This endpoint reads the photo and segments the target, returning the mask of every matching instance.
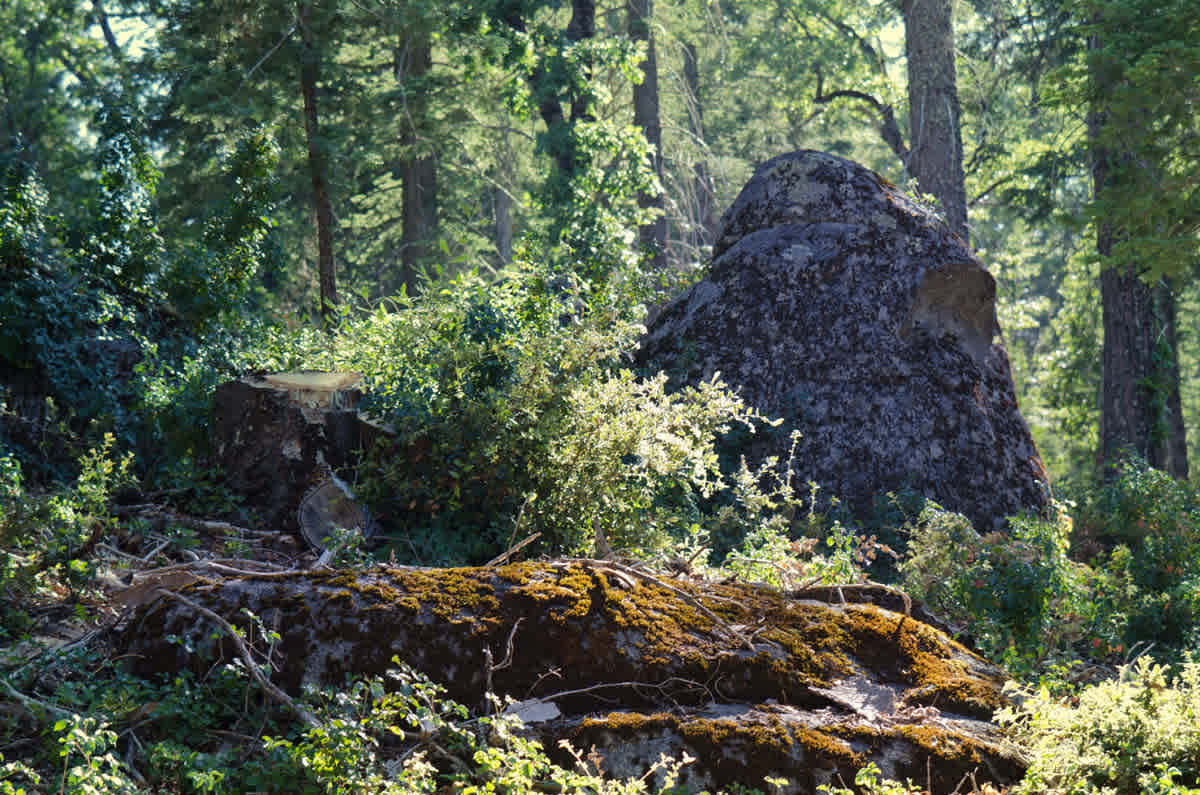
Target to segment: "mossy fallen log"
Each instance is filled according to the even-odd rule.
[[[612,776],[639,775],[664,753],[697,758],[681,772],[684,786],[710,790],[738,783],[765,788],[764,776],[788,778],[794,792],[812,792],[822,783],[853,780],[855,771],[873,761],[885,775],[952,791],[966,775],[1003,785],[1016,781],[1024,770],[1020,754],[989,721],[993,710],[1005,704],[1000,671],[941,632],[909,615],[870,604],[812,599],[813,593],[791,594],[744,584],[660,578],[606,562],[577,560],[479,568],[434,569],[404,568],[302,572],[218,579],[202,574],[181,592],[192,602],[246,628],[246,609],[282,636],[273,651],[274,683],[293,693],[304,683],[339,685],[350,675],[381,674],[400,659],[445,685],[454,700],[482,708],[487,690],[528,703],[551,702],[556,708],[528,727],[553,754],[564,737],[583,750],[596,748]],[[117,632],[117,644],[138,674],[209,669],[215,656],[232,659],[236,652],[205,617],[180,600],[164,598],[141,606]]]

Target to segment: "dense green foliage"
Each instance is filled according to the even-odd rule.
[[[521,737],[500,704],[481,716],[447,700],[436,684],[408,669],[300,697],[312,724],[262,697],[243,666],[152,682],[132,677],[85,645],[55,652],[34,639],[53,621],[92,627],[110,618],[109,590],[130,565],[175,565],[203,545],[184,522],[153,529],[125,509],[143,499],[188,514],[255,524],[212,467],[207,432],[215,384],[251,370],[352,370],[364,375],[367,411],[393,431],[357,468],[355,486],[384,530],[381,547],[335,533],[338,566],[384,559],[430,565],[484,562],[533,537],[521,554],[617,554],[706,576],[736,577],[784,588],[885,578],[923,601],[1020,681],[1024,700],[1004,718],[1033,761],[1020,792],[1198,792],[1195,651],[1200,641],[1200,490],[1134,459],[1098,468],[1104,347],[1101,268],[1130,266],[1147,281],[1169,276],[1179,339],[1157,338],[1154,371],[1136,374],[1134,386],[1155,396],[1156,436],[1170,437],[1168,365],[1177,367],[1191,451],[1200,450],[1200,341],[1195,324],[1200,206],[1200,5],[1188,0],[1094,0],[957,3],[954,15],[972,245],[997,278],[998,309],[1021,401],[1062,500],[1057,518],[1010,517],[1007,532],[986,534],[915,495],[880,495],[878,517],[854,517],[778,459],[747,466],[739,442],[774,428],[718,379],[672,392],[662,374],[633,371],[630,357],[650,308],[696,278],[711,248],[717,218],[757,163],[790,148],[821,148],[859,160],[906,185],[909,140],[903,2],[657,2],[653,29],[661,84],[662,173],[630,106],[647,45],[629,34],[625,4],[541,2],[245,3],[21,0],[0,4],[0,741],[0,791],[337,792],[639,792],[667,786],[686,759],[664,760],[642,780],[608,781],[578,750],[569,769]],[[331,323],[317,329],[314,162],[325,166],[342,303]],[[637,233],[655,214],[645,196],[661,191],[668,228],[666,268],[652,267]],[[920,791],[867,770],[829,793]],[[223,537],[220,551],[236,558],[248,539]],[[1111,253],[1096,251],[1101,230],[1117,229]],[[1091,181],[1100,154],[1112,153],[1103,182]],[[315,94],[302,97],[302,76],[316,74]],[[128,539],[155,543],[131,558]]]

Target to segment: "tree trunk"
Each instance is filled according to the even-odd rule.
[[[693,166],[693,191],[694,212],[687,238],[698,259],[703,248],[712,244],[717,235],[714,193],[712,179],[705,159],[701,156]],[[700,87],[697,52],[695,46],[689,42],[683,42],[684,75],[688,93],[688,127],[694,141],[700,146],[704,146],[706,140],[703,124],[703,109]]]
[[[1158,418],[1149,378],[1154,369],[1153,360],[1155,343],[1154,300],[1151,288],[1142,280],[1132,265],[1123,268],[1105,267],[1100,276],[1104,336],[1102,358],[1102,387],[1100,433],[1101,458],[1106,473],[1110,473],[1123,454],[1133,453],[1142,457],[1152,466],[1162,468],[1164,462],[1161,445],[1152,443]],[[1112,252],[1113,232],[1106,227],[1099,230],[1097,246],[1102,257]]]
[[[648,736],[656,749],[677,758],[690,751],[696,759],[681,769],[676,791],[731,791],[740,784],[763,787],[767,771],[782,771],[797,778],[789,792],[815,792],[821,779],[851,779],[863,765],[884,763],[892,776],[927,780],[932,792],[948,792],[965,777],[1006,787],[1019,780],[1027,762],[986,717],[1005,702],[1000,671],[922,621],[933,616],[890,589],[868,585],[801,590],[802,607],[775,589],[730,581],[708,583],[653,575],[620,564],[591,561],[533,562],[517,566],[437,569],[408,567],[252,573],[222,578],[201,562],[189,568],[144,575],[114,600],[138,607],[112,636],[113,645],[137,675],[204,673],[223,663],[257,664],[225,634],[215,631],[213,618],[252,634],[256,615],[278,629],[271,684],[294,695],[306,684],[341,689],[349,677],[380,676],[402,664],[436,677],[448,699],[487,710],[486,693],[526,700],[509,711],[530,716],[519,736],[539,740],[549,752],[563,736],[603,757],[613,777],[641,776]],[[448,772],[463,763],[441,752],[432,758]],[[938,710],[985,720],[939,720]],[[851,660],[856,674],[848,679],[833,673]],[[548,787],[496,788],[501,792],[553,790]],[[578,763],[564,750],[559,765]],[[403,745],[388,750],[402,759]]]
[[[1097,229],[1097,251],[1102,260],[1101,291],[1104,334],[1102,361],[1102,387],[1099,455],[1103,476],[1110,477],[1123,454],[1133,453],[1143,458],[1151,466],[1178,476],[1187,476],[1186,440],[1180,403],[1173,295],[1165,281],[1154,288],[1142,279],[1135,263],[1113,265],[1109,260],[1124,231],[1102,220]],[[1106,107],[1093,107],[1087,118],[1094,197],[1099,197],[1112,182],[1115,160],[1128,154],[1110,149],[1104,142],[1108,115]],[[1090,37],[1087,48],[1094,50],[1101,48],[1099,36]],[[1105,95],[1107,86],[1097,82],[1097,95]],[[1093,73],[1092,81],[1104,80],[1101,74]]]
[[[654,173],[661,184],[663,173],[663,165],[658,82],[655,42],[652,28],[653,16],[653,0],[627,0],[626,6],[630,39],[646,42],[646,57],[642,65],[643,81],[633,87],[634,123],[641,128],[647,140],[654,149],[652,156]],[[660,190],[653,193],[645,193],[639,196],[639,206],[657,211],[654,220],[640,228],[639,235],[643,249],[650,253],[652,268],[659,269],[666,267],[666,236],[667,230],[663,196]]]
[[[326,153],[320,135],[316,94],[318,74],[318,59],[311,28],[312,3],[304,3],[299,6],[298,20],[303,43],[300,74],[304,108],[306,137],[317,225],[320,310],[323,319],[328,322],[333,308],[338,304],[332,238],[333,214],[326,176]]]
[[[497,251],[503,265],[511,264],[513,251],[512,214],[513,200],[505,188],[498,186],[492,189],[493,197],[494,228]]]
[[[515,202],[510,191],[515,190],[515,157],[511,143],[508,117],[506,112],[501,139],[502,147],[497,157],[497,183],[492,190],[492,205],[496,248],[502,264],[507,265],[511,263],[513,255],[513,224],[512,213]]]
[[[595,37],[595,0],[572,0],[572,16],[566,31],[567,39],[573,42],[578,42]],[[572,90],[570,98],[571,112],[571,121],[590,120],[591,116],[588,108],[591,98],[591,91],[584,91]],[[584,66],[589,73],[584,76],[590,81],[590,66]]]
[[[1158,315],[1162,328],[1159,345],[1161,353],[1159,357],[1164,390],[1165,430],[1165,451],[1166,471],[1174,477],[1187,480],[1189,472],[1186,432],[1182,409],[1178,355],[1175,294],[1171,282],[1165,279],[1155,289],[1155,293]]]
[[[952,0],[903,0],[902,5],[905,26],[910,116],[910,152],[908,171],[917,181],[921,191],[933,194],[941,203],[950,228],[969,243],[963,164],[959,100],[957,95]]]
[[[401,282],[409,295],[414,294],[418,288],[422,265],[432,253],[432,242],[436,240],[438,227],[436,158],[430,154],[418,155],[420,122],[424,105],[423,97],[417,96],[410,104],[407,117],[403,123],[402,142],[408,154],[401,165],[403,241],[401,252]],[[428,37],[423,34],[412,34],[404,43],[397,65],[397,79],[422,79],[432,67],[432,48]],[[418,94],[423,93],[423,87],[419,87]]]

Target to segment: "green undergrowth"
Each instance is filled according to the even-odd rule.
[[[293,704],[314,717],[309,725],[295,720],[295,714],[257,696],[243,667],[224,664],[200,678],[186,673],[155,682],[130,677],[107,663],[89,672],[96,660],[49,656],[39,662],[52,667],[64,680],[45,697],[24,700],[20,726],[35,729],[35,751],[24,760],[0,764],[0,793],[38,792],[43,784],[71,793],[237,793],[253,791],[288,793],[519,793],[552,792],[609,795],[673,791],[678,770],[691,760],[663,758],[641,777],[623,780],[607,777],[585,753],[563,745],[575,764],[557,765],[538,742],[522,737],[519,719],[504,712],[506,704],[496,699],[487,713],[479,716],[445,696],[443,687],[398,662],[385,676],[352,680],[340,689],[309,689]],[[4,729],[5,743],[14,744],[16,725]],[[9,677],[24,685],[30,676]]]
[[[509,719],[468,713],[409,670],[303,695],[302,706],[319,720],[310,728],[264,698],[239,664],[151,683],[114,669],[98,651],[30,657],[44,604],[86,623],[103,605],[97,549],[117,532],[112,495],[132,483],[132,461],[110,437],[78,460],[76,481],[49,491],[30,491],[16,457],[0,453],[0,628],[6,653],[0,665],[5,720],[0,731],[0,792],[44,790],[109,792],[360,791],[435,791],[452,783],[464,791],[543,792],[550,781],[562,791],[649,792],[687,760],[665,761],[648,779],[606,781],[582,754],[579,765],[562,767],[517,735]],[[1013,516],[1007,533],[980,534],[963,518],[928,504],[892,531],[907,537],[899,559],[900,584],[1023,684],[1003,721],[1030,755],[1031,772],[1018,792],[1150,792],[1186,795],[1197,788],[1197,668],[1189,656],[1200,620],[1194,591],[1200,572],[1194,537],[1200,501],[1192,488],[1130,461],[1109,484],[1061,507],[1055,517]],[[727,476],[705,455],[690,460],[678,451],[706,451],[700,432],[688,439],[680,421],[716,434],[715,418],[753,421],[716,385],[689,398],[665,394],[660,382],[617,370],[596,378],[586,399],[566,395],[562,428],[578,427],[542,449],[564,451],[557,474],[536,498],[527,494],[510,538],[540,525],[573,525],[577,544],[593,542],[597,524],[581,522],[569,506],[612,498],[604,536],[651,563],[711,577],[733,577],[789,589],[822,583],[863,582],[882,546],[866,527],[823,514],[811,484],[795,485],[777,460]],[[675,461],[691,461],[683,475],[647,455],[644,464],[623,460],[625,446],[656,438],[672,427]],[[726,502],[656,504],[656,484],[699,489],[726,488]],[[341,566],[368,565],[373,555],[352,538],[339,536]],[[741,536],[743,542],[718,564],[708,558],[712,533]],[[860,792],[904,792],[903,786],[868,773],[851,787]],[[661,518],[663,535],[632,536],[642,515]],[[199,479],[193,494],[220,496]],[[638,480],[616,464],[657,475]],[[587,431],[597,431],[596,444],[583,450]],[[1066,751],[1068,741],[1085,743],[1077,752]]]

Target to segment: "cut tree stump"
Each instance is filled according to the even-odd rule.
[[[311,545],[319,547],[331,526],[368,525],[370,519],[347,485],[363,451],[386,431],[358,412],[361,377],[355,373],[293,372],[246,377],[220,385],[216,390],[215,417],[211,433],[217,464],[231,490],[245,498],[247,506],[261,516],[267,527],[301,534]]]

